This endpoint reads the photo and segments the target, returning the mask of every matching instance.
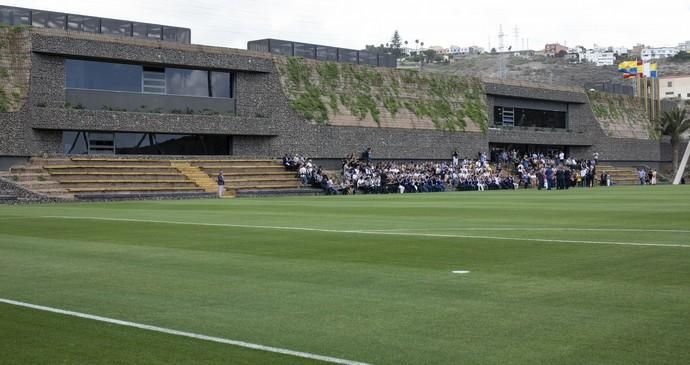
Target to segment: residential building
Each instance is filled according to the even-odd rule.
[[[614,65],[616,57],[613,51],[606,50],[602,49],[588,49],[585,54],[584,57],[587,61],[592,63],[597,66]]]
[[[670,99],[672,98],[684,100],[690,100],[690,75],[683,75],[681,76],[670,76],[659,78],[659,83],[660,97],[663,99]]]
[[[451,45],[449,49],[449,53],[454,56],[466,55],[470,53],[470,48],[468,47],[462,47],[454,45]]]
[[[548,56],[553,57],[557,55],[563,51],[563,52],[567,52],[568,48],[565,46],[557,43],[553,43],[551,44],[546,44],[544,48],[545,55]]]
[[[658,47],[654,48],[650,47],[651,48],[646,48],[641,50],[640,58],[644,61],[647,61],[655,59],[661,59],[675,56],[680,51],[678,47]]]

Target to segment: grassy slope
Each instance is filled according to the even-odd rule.
[[[554,243],[451,237],[434,237],[298,231],[39,218],[46,215],[129,218],[197,222],[314,227],[345,230],[410,229],[419,232],[483,236],[637,242],[658,242],[690,245],[687,232],[480,231],[475,228],[518,227],[590,227],[679,229],[690,230],[690,191],[685,187],[634,188],[539,192],[532,191],[391,196],[325,197],[219,201],[188,201],[0,207],[0,297],[229,338],[379,364],[424,363],[673,364],[690,362],[690,311],[690,249],[681,247],[652,247]],[[11,346],[18,362],[47,362],[67,356],[70,362],[93,362],[94,331],[111,331],[100,344],[125,343],[134,337],[133,346],[115,346],[101,358],[121,363],[147,352],[150,359],[193,358],[196,346],[205,346],[203,362],[219,362],[229,358],[264,363],[287,362],[289,358],[157,335],[0,305],[0,351],[8,338],[43,338],[43,349],[33,358],[26,358],[38,344],[22,340]],[[455,268],[473,271],[464,277],[448,273]],[[73,328],[64,339],[58,327]],[[66,346],[65,341],[82,344],[78,348]]]

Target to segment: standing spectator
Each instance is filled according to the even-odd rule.
[[[458,153],[457,150],[455,150],[452,155],[452,166],[456,169],[459,163]]]
[[[218,197],[221,198],[223,197],[224,191],[224,182],[225,184],[224,177],[222,169],[217,176],[218,193]]]
[[[362,160],[367,163],[370,163],[372,155],[372,152],[371,147],[367,147],[367,149],[363,152],[362,156]]]
[[[656,185],[657,183],[657,171],[653,169],[651,173],[651,177],[650,184],[652,185]]]
[[[645,183],[646,173],[644,169],[642,168],[641,167],[638,171],[638,176],[640,181],[640,185],[644,185]]]

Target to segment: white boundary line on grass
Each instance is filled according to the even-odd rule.
[[[391,229],[385,229],[367,230],[373,232],[400,232],[415,231],[437,229],[440,231],[573,231],[577,232],[581,231],[588,232],[641,232],[666,233],[690,233],[690,230],[664,229],[637,229],[615,228],[579,228],[557,227],[473,227],[462,227],[444,228],[437,227],[433,228],[413,228]]]
[[[552,239],[530,238],[517,238],[494,236],[462,235],[450,234],[424,233],[400,232],[390,232],[363,230],[342,230],[302,227],[276,226],[234,224],[174,221],[154,220],[123,218],[89,217],[68,216],[43,216],[39,218],[57,219],[78,220],[92,220],[147,223],[202,226],[256,229],[265,229],[338,233],[364,234],[367,235],[383,235],[425,237],[482,239],[518,241],[526,241],[548,243],[565,243],[588,244],[613,245],[640,246],[669,247],[673,247],[690,248],[690,245],[666,243],[626,242],[604,241],[576,240]]]
[[[237,346],[262,351],[282,354],[309,359],[317,360],[335,364],[352,365],[368,365],[370,364],[355,361],[291,350],[267,346],[235,340],[210,336],[149,325],[126,321],[83,313],[44,306],[13,300],[0,298],[1,303],[54,313],[92,320],[157,332],[207,341]]]

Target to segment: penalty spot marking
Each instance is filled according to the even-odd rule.
[[[0,298],[0,303],[60,314],[70,316],[87,319],[118,325],[185,337],[201,340],[231,345],[262,351],[276,353],[298,357],[322,361],[335,364],[352,365],[370,365],[370,364],[349,360],[303,352],[279,348],[235,340],[187,332],[155,326],[120,320],[50,307],[38,305],[7,299]]]
[[[690,248],[690,244],[635,242],[605,241],[553,239],[492,236],[476,235],[447,234],[427,233],[399,232],[390,232],[367,230],[341,230],[320,228],[300,227],[233,224],[155,220],[124,218],[90,217],[79,216],[43,216],[35,218],[52,219],[79,220],[114,221],[117,222],[130,222],[164,224],[198,226],[221,227],[255,229],[266,229],[279,230],[336,233],[344,233],[370,235],[385,235],[398,236],[421,237],[456,238],[519,241],[547,243],[582,244],[607,245],[640,246]]]
[[[454,274],[467,274],[471,272],[467,270],[466,270],[455,270],[451,272]]]

